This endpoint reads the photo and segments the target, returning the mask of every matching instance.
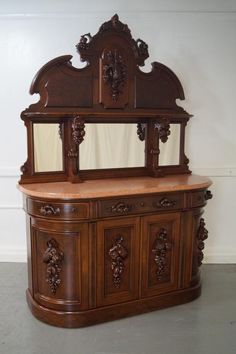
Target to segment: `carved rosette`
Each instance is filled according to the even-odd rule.
[[[64,258],[64,253],[59,249],[59,245],[55,239],[50,239],[47,243],[47,248],[43,255],[43,261],[47,266],[47,270],[46,281],[49,285],[52,293],[55,294],[57,290],[57,289],[61,283],[60,275],[62,268],[62,262]]]
[[[157,232],[156,238],[152,251],[153,252],[155,256],[154,260],[157,265],[156,275],[158,281],[162,280],[163,277],[169,274],[169,268],[167,260],[167,255],[169,251],[170,251],[172,247],[171,243],[168,242],[168,238],[167,231],[165,228],[161,228],[159,232],[158,234]]]
[[[143,141],[145,140],[146,124],[144,123],[138,123],[137,126],[137,134],[140,140]]]
[[[203,258],[204,258],[203,250],[205,246],[204,242],[208,237],[208,232],[206,228],[205,227],[205,222],[203,218],[201,218],[200,221],[199,227],[197,233],[197,241],[198,257],[197,255],[198,262],[198,266],[201,266]]]
[[[162,142],[163,143],[167,142],[169,136],[171,132],[170,131],[170,126],[169,122],[165,119],[163,119],[159,124],[159,122],[155,124],[155,128],[158,130],[159,138]]]
[[[124,265],[124,261],[128,256],[128,252],[124,246],[123,243],[123,238],[122,236],[118,236],[115,242],[109,250],[109,256],[111,260],[111,266],[113,278],[113,283],[116,288],[119,288],[121,283],[121,275],[123,274],[125,266]]]
[[[81,144],[84,139],[85,133],[85,127],[84,120],[78,116],[74,118],[72,124],[72,134],[73,140],[77,146],[78,145]]]
[[[127,67],[121,54],[120,55],[116,49],[115,50],[106,52],[104,55],[103,76],[103,80],[110,88],[110,93],[112,97],[113,101],[117,102],[119,95],[123,93],[123,89],[127,80]]]

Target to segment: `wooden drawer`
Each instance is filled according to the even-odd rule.
[[[75,220],[85,219],[89,218],[89,203],[61,203],[46,201],[35,200],[28,197],[27,202],[27,209],[28,213],[37,216],[46,218],[65,219],[77,219]]]
[[[205,205],[207,200],[212,198],[212,193],[208,190],[200,190],[202,191],[197,191],[190,193],[190,201],[189,206],[192,207],[196,207],[203,206]]]
[[[184,206],[184,201],[183,194],[179,193],[179,194],[175,193],[171,194],[161,194],[149,196],[128,198],[124,198],[104,200],[98,202],[98,217],[106,217],[118,215],[129,215],[139,213],[145,213],[159,211],[163,210],[164,211],[180,209]]]

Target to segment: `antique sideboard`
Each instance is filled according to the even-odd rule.
[[[189,161],[185,154],[185,128],[191,116],[181,107],[176,104],[176,99],[184,100],[184,93],[180,82],[174,73],[162,64],[154,62],[150,73],[143,73],[140,68],[148,56],[148,45],[140,39],[134,41],[128,27],[115,15],[101,26],[97,34],[93,36],[88,33],[82,36],[77,47],[81,60],[87,62],[86,66],[80,69],[73,67],[69,55],[54,59],[40,69],[32,83],[30,93],[40,93],[40,100],[22,112],[21,116],[27,128],[28,158],[21,168],[22,174],[19,185],[24,197],[24,205],[27,221],[28,277],[27,300],[32,313],[39,319],[52,325],[64,327],[80,327],[188,302],[200,296],[201,284],[199,268],[202,264],[204,243],[208,235],[203,217],[203,208],[212,195],[208,189],[212,182],[207,177],[192,175],[188,165]],[[97,124],[104,125],[109,124],[117,128],[119,124],[134,127],[136,136],[143,150],[143,163],[113,168],[89,168],[83,167],[81,152],[86,140],[88,127]],[[170,139],[175,146],[168,155],[169,161],[162,159],[163,147],[168,146]],[[117,152],[118,146],[113,140],[111,149]],[[128,137],[126,155],[132,146]],[[172,159],[177,150],[177,161]],[[176,140],[174,131],[180,132]],[[121,150],[118,154],[125,155]],[[117,134],[116,139],[122,138]]]

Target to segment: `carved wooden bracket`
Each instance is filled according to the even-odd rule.
[[[62,262],[64,258],[64,253],[59,249],[59,245],[55,239],[50,239],[47,243],[47,247],[48,247],[44,253],[43,258],[43,262],[47,264],[47,271],[46,280],[50,287],[52,293],[55,294],[60,284],[61,284],[60,273],[62,269]]]
[[[199,227],[197,233],[197,239],[198,257],[198,266],[201,266],[203,258],[204,258],[203,250],[205,246],[204,242],[208,237],[208,232],[206,228],[205,227],[205,222],[203,218],[201,218],[200,221]]]
[[[204,195],[205,199],[206,200],[212,199],[213,196],[210,190],[207,190],[205,193],[205,197]]]
[[[171,250],[172,246],[172,244],[168,242],[168,238],[167,231],[165,228],[161,228],[159,232],[156,237],[152,251],[153,252],[155,256],[154,260],[157,265],[157,269],[156,273],[157,279],[158,281],[162,280],[163,276],[168,275],[169,269],[167,261],[167,253]]]
[[[140,140],[143,141],[145,140],[146,124],[144,123],[138,123],[137,126],[137,134]]]
[[[121,283],[121,275],[123,274],[124,270],[124,261],[128,256],[128,252],[124,246],[123,245],[123,237],[119,235],[116,240],[114,244],[110,249],[109,252],[109,256],[111,260],[111,266],[113,277],[113,283],[116,288],[119,288]]]
[[[159,138],[162,142],[163,143],[167,142],[169,136],[171,132],[170,131],[170,126],[169,122],[165,119],[163,119],[160,123],[156,123],[155,126],[156,129],[158,130]]]
[[[119,99],[119,95],[123,93],[123,88],[127,79],[127,67],[121,54],[120,55],[116,49],[113,50],[115,51],[109,51],[104,54],[104,58],[103,73],[103,79],[106,84],[110,86],[110,93],[112,97],[112,98],[115,102]]]
[[[74,141],[76,145],[80,145],[84,139],[85,133],[85,127],[84,120],[78,116],[73,119],[72,128],[72,133],[73,141]]]
[[[42,215],[47,216],[57,215],[60,214],[60,209],[59,207],[55,208],[51,205],[44,205],[46,206],[42,206],[39,211]]]

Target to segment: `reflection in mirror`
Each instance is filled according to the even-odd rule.
[[[139,167],[143,167],[145,164],[145,160],[144,151],[145,145],[144,141],[140,141],[137,134],[137,124],[87,124],[85,129],[86,131],[85,139],[80,146],[79,158],[80,158],[80,170],[91,169],[116,168]]]
[[[33,126],[34,150],[34,166],[35,172],[61,171],[63,170],[63,148],[62,139],[63,135],[62,131],[63,129],[63,125],[59,124],[35,123]]]
[[[170,134],[168,138],[167,142],[163,143],[160,140],[159,145],[160,152],[159,159],[159,164],[160,166],[167,165],[165,166],[174,165],[179,165],[179,161],[180,143],[180,124],[170,124]]]

